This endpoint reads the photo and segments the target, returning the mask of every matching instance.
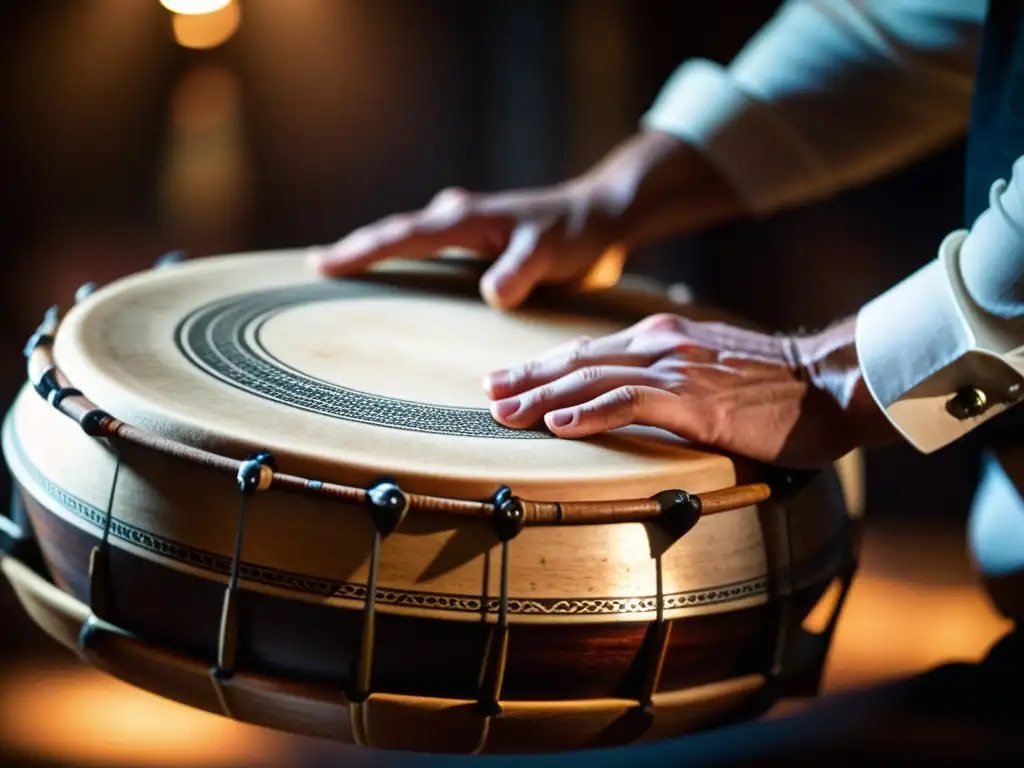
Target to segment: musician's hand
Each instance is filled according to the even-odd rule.
[[[739,210],[739,201],[695,151],[670,135],[652,132],[635,135],[587,173],[564,184],[538,189],[478,195],[457,189],[444,190],[421,210],[394,215],[356,230],[333,245],[311,249],[310,260],[321,274],[340,276],[361,271],[375,262],[392,257],[416,258],[432,256],[447,248],[464,248],[496,261],[481,280],[481,293],[491,305],[506,309],[520,305],[540,283],[566,283],[584,276],[599,257],[615,247],[621,253],[664,237],[705,225]]]
[[[474,251],[485,258],[497,260],[481,280],[481,292],[490,304],[502,308],[512,308],[523,302],[538,283],[567,282],[586,271],[617,239],[615,218],[588,184],[576,181],[563,186],[495,194],[473,194],[460,189],[443,190],[423,210],[390,216],[351,233],[336,244],[315,254],[321,273],[338,276],[362,270],[374,262],[396,256],[409,258],[433,255],[446,248],[457,247]]]
[[[493,401],[492,416],[509,427],[524,428],[543,421],[557,437],[580,438],[633,424],[664,428],[694,442],[764,461],[795,467],[821,466],[858,446],[895,440],[896,434],[867,391],[855,359],[852,319],[815,336],[800,338],[770,336],[717,323],[702,323],[667,314],[653,316],[623,331],[603,338],[581,340],[542,358],[489,376],[485,384]]]

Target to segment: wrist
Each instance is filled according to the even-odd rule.
[[[821,332],[796,340],[801,365],[809,381],[814,388],[827,394],[846,416],[857,446],[869,446],[887,444],[898,440],[899,434],[870,392],[859,364],[855,341],[856,316],[852,316],[837,323]]]
[[[572,182],[573,193],[584,195],[595,212],[607,221],[615,242],[628,250],[652,244],[660,240],[711,225],[741,212],[739,198],[695,148],[670,134],[654,131],[644,131],[633,136],[593,168]]]

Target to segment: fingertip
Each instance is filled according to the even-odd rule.
[[[307,249],[305,260],[307,268],[320,275],[338,277],[352,271],[351,258],[344,258],[344,252],[340,251],[337,246],[318,246]]]
[[[503,397],[502,393],[507,391],[509,378],[507,372],[503,371],[496,371],[489,374],[482,379],[482,386],[490,399],[495,400]]]
[[[480,293],[487,304],[493,308],[502,311],[508,311],[516,308],[526,298],[519,285],[518,276],[511,274],[507,274],[491,270],[484,274],[480,282]]]
[[[493,419],[506,426],[515,427],[515,418],[518,414],[521,408],[521,403],[518,398],[508,398],[494,401],[489,408]]]
[[[479,285],[479,289],[481,296],[488,305],[494,309],[502,310],[507,308],[504,299],[499,281],[488,271],[481,279]]]
[[[579,410],[565,409],[550,412],[544,415],[545,424],[549,430],[558,435],[563,435],[568,433],[578,426],[579,420]]]
[[[323,272],[327,254],[327,249],[321,246],[313,246],[306,249],[304,260],[304,265],[306,269],[319,273]]]

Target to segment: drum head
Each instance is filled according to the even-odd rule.
[[[582,334],[603,335],[671,305],[651,294],[614,290],[571,300],[561,297],[558,312],[541,304],[511,313],[494,312],[476,296],[476,277],[462,268],[435,263],[391,262],[357,279],[327,280],[309,273],[299,251],[209,258],[132,276],[100,290],[70,311],[56,338],[55,358],[69,379],[100,407],[128,423],[196,446],[240,456],[252,450],[270,450],[283,471],[341,483],[364,484],[388,475],[411,491],[485,499],[501,484],[510,484],[519,496],[557,500],[626,498],[678,487],[697,492],[735,485],[736,468],[731,458],[694,449],[666,433],[633,428],[588,440],[558,440],[543,429],[511,430],[492,420],[481,379],[490,371],[520,363]]]

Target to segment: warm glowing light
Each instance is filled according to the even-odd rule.
[[[235,248],[246,218],[247,197],[250,181],[242,124],[240,85],[237,75],[227,68],[208,64],[188,71],[176,88],[171,99],[171,120],[161,186],[162,210],[166,231],[173,233],[174,238],[201,252],[221,252]]]
[[[864,458],[861,450],[857,449],[838,459],[834,465],[840,480],[843,495],[849,515],[856,519],[862,518],[865,500],[865,479]]]
[[[980,589],[973,585],[944,586],[915,583],[862,572],[856,577],[837,627],[825,681],[826,690],[860,687],[904,675],[920,673],[934,666],[952,661],[976,661],[983,657],[991,645],[1011,628],[1011,623],[997,614]],[[820,619],[820,615],[814,615],[810,623]]]
[[[581,280],[579,286],[583,290],[600,290],[612,287],[617,284],[621,277],[628,254],[627,250],[620,246],[613,246],[605,251]]]
[[[802,626],[808,631],[816,634],[825,630],[833,614],[841,593],[842,586],[839,579],[834,579],[815,605],[802,622]]]
[[[55,669],[30,668],[4,680],[0,688],[0,718],[5,746],[35,757],[59,759],[62,764],[164,766],[282,765],[284,760],[284,737],[160,698],[87,668]]]
[[[215,10],[199,14],[185,14],[177,13],[172,16],[172,27],[176,42],[184,47],[196,49],[209,49],[217,47],[227,41],[239,27],[241,19],[240,6],[234,1]]]
[[[171,95],[171,116],[173,132],[205,137],[208,143],[210,134],[229,126],[239,119],[240,101],[240,86],[237,76],[230,70],[222,66],[206,65],[191,70],[185,74]]]
[[[174,13],[186,15],[195,15],[212,13],[220,10],[231,4],[234,0],[160,0],[161,5]]]

